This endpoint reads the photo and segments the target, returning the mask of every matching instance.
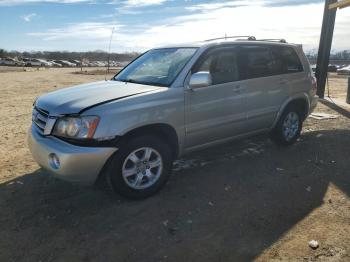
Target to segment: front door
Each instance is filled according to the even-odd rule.
[[[240,74],[238,66],[238,56],[237,49],[233,47],[226,47],[212,50],[203,55],[193,69],[191,73],[201,72],[205,71],[210,73],[212,78],[212,85],[205,87],[191,89],[187,89],[185,93],[186,148],[189,148],[206,144],[214,141],[232,137],[245,131],[245,126],[246,114],[243,108],[245,101],[245,91],[240,81]]]

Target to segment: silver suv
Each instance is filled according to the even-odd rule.
[[[274,141],[281,145],[289,145],[295,142],[300,135],[303,122],[316,105],[316,82],[309,64],[300,46],[288,44],[283,41],[262,41],[251,37],[247,39],[219,39],[193,44],[153,49],[141,55],[110,80],[76,86],[49,93],[38,98],[34,104],[31,129],[29,133],[29,146],[36,161],[56,177],[73,182],[92,184],[100,177],[108,177],[114,189],[119,193],[130,198],[144,198],[155,193],[166,183],[172,168],[173,161],[187,152],[222,143],[232,139],[244,137],[263,132],[269,133]]]

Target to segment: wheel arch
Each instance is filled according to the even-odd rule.
[[[178,156],[180,151],[179,140],[179,138],[177,133],[175,129],[171,125],[163,123],[157,123],[155,124],[150,124],[138,127],[128,131],[128,132],[121,136],[119,141],[118,142],[116,147],[121,146],[126,142],[133,137],[137,136],[148,135],[152,135],[162,139],[164,141],[169,144],[173,152],[173,157],[175,160]]]
[[[307,97],[308,96],[304,94],[303,96],[293,97],[290,98],[283,103],[278,112],[272,127],[274,128],[277,124],[281,116],[286,108],[292,105],[296,105],[297,107],[301,109],[302,116],[303,116],[302,120],[304,121],[307,117],[309,113],[310,105],[310,103]]]
[[[131,138],[136,136],[153,135],[160,138],[164,141],[169,144],[169,145],[172,150],[173,160],[177,158],[180,152],[179,138],[177,133],[175,129],[171,125],[162,123],[158,123],[156,124],[150,124],[134,128],[125,133],[124,135],[118,136],[117,141],[113,142],[113,146],[117,147],[117,148],[121,147],[131,139]],[[103,181],[106,181],[106,169],[110,164],[113,156],[111,156],[106,162],[99,174],[95,182],[96,185],[102,184],[103,186]],[[114,153],[114,154],[118,153],[118,150]]]

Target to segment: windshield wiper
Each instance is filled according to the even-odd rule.
[[[121,81],[128,83],[134,83],[139,84],[141,83],[133,79],[126,79]]]
[[[158,86],[161,87],[168,87],[167,85],[154,82],[149,82],[143,81],[145,82],[139,81],[137,81],[133,79],[126,79],[120,80],[122,79],[116,79],[116,81],[119,81],[127,83],[132,83],[144,85]]]
[[[112,78],[112,80],[117,81],[128,83],[139,83],[139,82],[133,79],[124,79]]]

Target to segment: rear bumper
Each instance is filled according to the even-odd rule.
[[[32,126],[28,133],[28,140],[29,148],[36,162],[54,176],[67,181],[86,185],[90,185],[94,183],[107,160],[113,153],[117,151],[117,148],[91,147],[81,147],[69,144],[57,138],[51,136],[47,137],[42,136],[36,131],[35,127]],[[51,154],[55,154],[59,160],[59,168],[55,167],[49,160]]]
[[[310,103],[309,114],[311,114],[313,112],[317,105],[318,101],[318,98],[319,97],[315,96],[311,99]]]

